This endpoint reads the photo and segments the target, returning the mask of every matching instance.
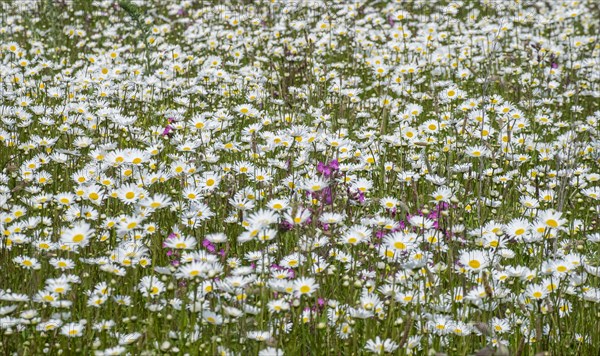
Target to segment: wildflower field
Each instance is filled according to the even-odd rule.
[[[364,355],[598,355],[600,348],[600,4],[593,0],[363,1],[37,0],[0,1],[0,352],[4,355]]]

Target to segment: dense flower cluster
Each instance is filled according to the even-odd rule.
[[[0,35],[0,350],[27,354],[68,352],[99,355],[176,353],[233,355],[330,354],[414,354],[442,352],[450,354],[533,354],[551,349],[558,354],[597,354],[600,341],[597,324],[600,287],[600,54],[598,6],[594,1],[292,1],[223,2],[102,0],[65,2],[41,1],[2,2]]]

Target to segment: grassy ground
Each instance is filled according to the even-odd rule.
[[[22,1],[1,1],[0,42],[0,349],[6,354],[162,354],[358,355],[367,353],[477,355],[599,354],[600,243],[600,103],[600,9],[594,1],[560,2],[508,1],[287,2],[271,1]]]

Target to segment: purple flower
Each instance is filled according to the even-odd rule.
[[[208,240],[206,239],[204,239],[202,243],[202,244],[210,253],[214,253],[216,250],[216,248],[214,244]]]
[[[317,167],[317,171],[322,174],[323,174],[326,167],[326,165],[322,162],[318,162]]]
[[[332,170],[337,171],[339,168],[339,164],[338,160],[335,159],[333,160],[329,163],[329,166]]]
[[[393,229],[392,228],[392,232],[397,232],[402,230],[405,229],[406,226],[404,221],[399,221],[398,224],[398,226]]]
[[[173,130],[173,127],[170,125],[166,125],[162,133],[162,136],[167,136],[171,134]]]
[[[279,270],[283,268],[284,267],[282,267],[275,263],[273,263],[270,267],[275,270]]]
[[[317,167],[317,171],[321,174],[326,178],[331,178],[339,168],[339,164],[337,160],[333,160],[326,164],[323,162],[318,162]]]
[[[326,204],[332,204],[332,192],[331,187],[325,187],[327,188],[323,189],[323,193],[324,199]]]
[[[283,220],[279,225],[280,229],[286,231],[292,230],[293,226],[292,224],[285,220]]]
[[[358,200],[360,203],[364,203],[365,201],[365,196],[364,192],[363,192],[359,190],[358,193]]]
[[[295,271],[292,269],[287,269],[288,277],[292,279],[295,278]]]

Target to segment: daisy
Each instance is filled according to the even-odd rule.
[[[63,324],[62,320],[56,319],[50,319],[50,320],[40,323],[36,326],[36,330],[39,331],[47,332],[52,331],[57,329]]]
[[[282,299],[278,299],[276,300],[272,300],[268,302],[267,307],[271,313],[278,313],[282,311],[285,311],[290,309],[290,304],[286,301]]]
[[[479,145],[475,146],[470,146],[465,149],[465,153],[470,156],[475,158],[482,157],[488,157],[491,153],[491,151],[487,148],[484,146]]]
[[[58,301],[59,297],[59,295],[58,294],[47,291],[40,291],[33,297],[33,301],[37,302],[38,303],[49,303]]]
[[[560,212],[549,210],[545,210],[540,213],[538,217],[537,221],[542,223],[546,226],[550,228],[556,229],[560,229],[562,225],[566,224],[567,220],[562,218],[562,213]]]
[[[271,338],[272,337],[271,332],[267,331],[249,331],[246,336],[250,339],[258,341],[265,341]]]
[[[118,338],[118,344],[121,345],[130,345],[137,341],[141,336],[142,338],[142,334],[138,332],[132,332],[134,333],[123,334],[115,333],[114,336]]]
[[[234,197],[228,200],[229,204],[233,206],[236,209],[244,211],[245,210],[251,210],[254,208],[255,204],[252,200],[250,200],[242,194],[236,194]]]
[[[75,263],[71,259],[59,258],[52,258],[50,261],[50,265],[57,269],[63,270],[67,270],[72,269],[75,267]]]
[[[137,228],[142,224],[143,218],[139,217],[129,216],[124,216],[119,223],[118,227],[118,231],[121,233],[126,233],[131,231]]]
[[[322,177],[313,177],[315,178],[311,178],[304,180],[301,186],[303,189],[312,192],[317,192],[327,187],[328,186],[328,182]]]
[[[208,173],[204,173],[198,184],[199,184],[200,189],[204,191],[212,191],[218,187],[221,180],[219,176],[212,172],[206,172]]]
[[[337,224],[343,221],[344,217],[343,215],[338,213],[332,212],[326,212],[321,215],[319,219],[322,223],[331,224]]]
[[[90,228],[89,224],[85,222],[79,222],[71,228],[66,230],[61,234],[60,241],[61,244],[65,244],[68,246],[72,246],[85,247],[89,243],[90,239],[94,232],[94,230]]]
[[[220,243],[227,242],[227,235],[223,233],[213,233],[205,236],[205,238],[209,241],[213,243]]]
[[[482,252],[477,250],[475,251],[466,251],[461,254],[459,261],[466,269],[468,271],[474,272],[478,272],[487,267],[489,263],[488,257]]]
[[[451,332],[451,326],[452,322],[450,318],[444,315],[435,315],[432,320],[428,321],[427,324],[428,328],[433,331],[433,333],[440,335],[444,335]]]
[[[564,260],[557,260],[559,261],[554,261],[551,266],[551,270],[554,274],[560,278],[567,274],[571,271],[572,267],[572,265],[566,261]]]
[[[384,240],[385,245],[391,250],[396,253],[407,251],[413,247],[414,243],[413,236],[399,232],[394,232],[394,233],[387,235]]]
[[[373,184],[371,180],[364,178],[360,178],[353,182],[351,186],[351,190],[355,191],[357,190],[360,192],[364,193],[370,190],[373,186]]]
[[[112,196],[117,198],[126,204],[132,204],[136,203],[139,199],[145,197],[146,193],[144,190],[133,184],[127,184],[122,186],[114,192],[113,192]]]
[[[267,203],[267,206],[271,209],[277,211],[281,211],[287,209],[289,205],[289,200],[285,199],[273,199]]]
[[[439,95],[441,100],[446,102],[454,100],[464,96],[464,93],[459,89],[455,86],[451,86],[442,91]]]
[[[193,263],[185,264],[181,265],[176,275],[180,278],[191,279],[198,277],[205,277],[210,268],[210,265],[204,262],[191,262]]]
[[[176,237],[169,238],[165,240],[163,246],[167,248],[178,249],[188,249],[186,250],[192,249],[195,247],[197,243],[195,238],[187,236],[174,236]]]
[[[382,339],[378,336],[374,339],[368,340],[365,346],[366,350],[376,354],[388,353],[392,353],[398,349],[399,345],[395,342],[390,339],[380,340]]]
[[[192,186],[187,186],[189,187],[184,188],[182,192],[181,193],[185,199],[192,201],[196,201],[201,198],[201,194],[199,189]]]
[[[452,190],[450,188],[446,187],[438,187],[431,195],[433,199],[431,202],[450,202],[450,198],[451,200],[453,196]]]
[[[89,186],[85,188],[84,193],[85,197],[90,201],[96,205],[100,205],[104,199],[104,194],[101,187],[97,185],[94,184]]]
[[[541,285],[530,284],[527,287],[524,294],[526,296],[533,299],[538,300],[544,299],[547,295],[548,293],[546,289]]]
[[[65,325],[61,327],[61,334],[68,337],[79,337],[83,336],[83,332],[84,326],[82,323],[74,322],[66,324]]]
[[[100,321],[95,323],[91,328],[97,331],[107,331],[113,328],[116,324],[116,322],[112,320],[102,320]]]
[[[148,297],[155,297],[159,295],[165,291],[165,284],[156,277],[152,276],[144,276],[137,285],[137,289],[141,292],[143,296]]]
[[[281,349],[276,348],[272,347],[268,347],[259,351],[258,356],[282,356],[284,355],[284,351]]]
[[[393,209],[399,204],[399,200],[395,198],[391,197],[385,197],[380,200],[380,205],[385,209]]]
[[[114,297],[113,295],[113,299],[118,305],[125,306],[131,306],[132,302],[131,296],[125,295],[115,295]]]
[[[59,278],[55,279],[49,279],[46,281],[46,285],[45,289],[53,293],[60,294],[64,294],[70,291],[71,289],[71,285],[70,285],[68,280],[62,278]]]
[[[526,235],[530,229],[530,223],[526,220],[522,218],[517,218],[512,220],[504,228],[505,233],[509,236],[516,239],[520,239]]]
[[[307,295],[309,296],[316,291],[320,286],[315,282],[314,278],[307,277],[302,277],[296,280],[295,280],[293,285],[294,287],[294,291],[297,296]]]
[[[342,243],[346,243],[352,245],[356,245],[364,241],[368,240],[371,234],[371,230],[364,226],[353,226],[343,235],[341,239]]]
[[[263,229],[258,233],[257,238],[260,241],[269,241],[275,238],[277,234],[277,231],[273,229]]]
[[[526,208],[529,209],[537,209],[539,206],[539,201],[536,199],[532,197],[526,196],[521,196],[519,200],[522,205]]]
[[[587,188],[582,190],[581,193],[586,196],[596,200],[600,200],[600,187],[594,187],[590,188]]]
[[[70,193],[58,193],[60,194],[56,194],[54,198],[58,203],[64,206],[68,206],[73,202],[75,198],[74,194]]]
[[[261,209],[248,217],[247,221],[250,226],[261,228],[265,228],[272,224],[277,223],[278,219],[277,213],[269,210]]]
[[[285,213],[284,216],[284,220],[290,224],[291,226],[300,225],[304,223],[310,218],[311,214],[310,210],[306,209],[299,209],[299,210],[292,214],[290,213]]]
[[[409,218],[409,222],[411,226],[417,227],[421,229],[429,229],[433,227],[434,223],[434,221],[428,218],[423,216],[414,215]]]

